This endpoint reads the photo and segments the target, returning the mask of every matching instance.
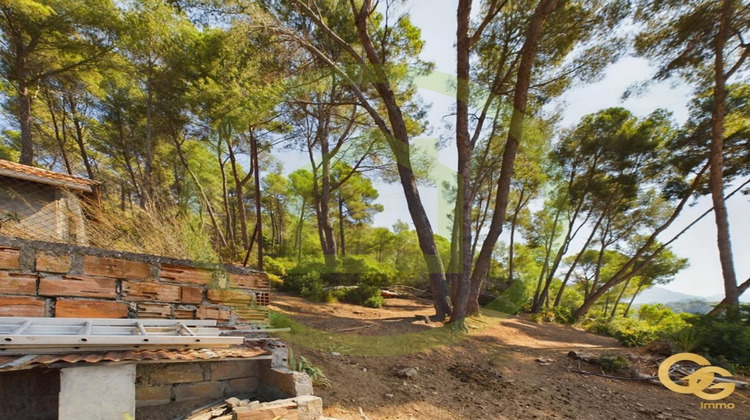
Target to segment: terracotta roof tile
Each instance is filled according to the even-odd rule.
[[[256,347],[238,347],[236,348],[212,349],[207,348],[179,350],[148,350],[126,351],[84,352],[50,355],[0,356],[0,371],[6,371],[28,369],[36,367],[48,366],[53,364],[66,363],[72,364],[79,363],[117,362],[126,361],[179,361],[212,360],[231,358],[250,358],[270,354],[267,350]]]
[[[21,164],[0,159],[0,175],[20,179],[46,184],[87,191],[91,191],[92,187],[99,185],[100,183],[91,179],[73,176],[57,172]]]

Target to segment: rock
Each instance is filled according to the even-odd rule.
[[[408,379],[410,379],[414,377],[418,374],[418,369],[410,367],[401,369],[397,372],[397,376],[401,378]]]
[[[393,398],[394,396],[394,394],[387,393],[386,395],[385,393],[385,397],[388,398]]]
[[[536,359],[537,362],[542,365],[547,365],[551,364],[554,360],[550,358],[546,357],[540,357]]]
[[[337,357],[341,356],[341,353],[337,352],[332,352],[331,355],[335,357]]]

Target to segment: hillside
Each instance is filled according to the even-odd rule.
[[[674,393],[661,386],[639,380],[618,380],[572,372],[578,370],[602,375],[602,367],[566,357],[569,351],[584,351],[597,354],[620,354],[632,359],[631,369],[646,375],[655,375],[655,365],[646,362],[653,358],[642,351],[621,348],[614,339],[584,332],[569,326],[533,323],[524,317],[512,317],[494,313],[473,321],[470,336],[441,335],[444,330],[414,317],[431,313],[429,302],[409,299],[389,299],[385,307],[378,310],[338,303],[330,304],[312,303],[296,297],[281,295],[275,301],[276,309],[290,316],[294,322],[293,332],[281,334],[297,356],[303,356],[322,370],[331,382],[331,387],[318,386],[315,391],[324,401],[326,415],[342,419],[604,419],[632,418],[637,419],[750,419],[750,391],[737,391],[725,401],[735,404],[735,410],[718,412],[700,411],[698,397]]]

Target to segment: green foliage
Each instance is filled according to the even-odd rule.
[[[357,256],[348,256],[341,259],[336,269],[329,272],[327,277],[332,283],[346,285],[361,284],[382,287],[390,286],[395,281],[396,273],[393,269],[383,264],[380,264],[370,258]]]
[[[329,387],[333,386],[331,382],[325,375],[320,367],[316,366],[303,356],[296,356],[289,348],[289,365],[291,370],[304,373],[308,375],[314,384],[312,385]]]
[[[264,257],[264,264],[263,268],[267,273],[276,275],[277,276],[282,277],[286,275],[286,268],[283,263],[271,257]]]
[[[385,299],[382,297],[380,288],[372,285],[361,285],[355,288],[349,289],[344,298],[347,302],[374,308],[381,308],[385,303]]]
[[[617,373],[622,373],[627,372],[630,368],[630,364],[629,360],[625,357],[621,355],[617,354],[603,354],[599,359],[599,364],[602,368],[605,371]]]
[[[694,318],[691,323],[697,337],[695,350],[707,355],[710,360],[726,367],[732,367],[729,363],[745,366],[750,366],[750,305],[744,305],[739,319],[729,319],[725,316],[713,317],[706,315]]]
[[[529,294],[526,286],[524,282],[520,280],[514,280],[509,286],[500,296],[485,306],[488,309],[504,313],[512,314],[516,314],[520,312],[529,299]]]

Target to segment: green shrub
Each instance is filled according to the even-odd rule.
[[[693,319],[692,326],[696,331],[697,339],[696,351],[705,354],[711,361],[726,367],[732,367],[731,364],[746,366],[750,366],[750,325],[743,319],[730,320],[725,317],[712,317],[705,315]]]
[[[330,284],[343,285],[355,285],[362,284],[381,287],[385,287],[395,283],[396,273],[394,269],[366,257],[356,256],[346,256],[339,261],[336,268],[328,272],[324,276],[325,280]]]
[[[380,308],[385,304],[385,300],[382,296],[380,288],[375,286],[365,285],[361,285],[356,288],[348,289],[344,300],[351,303],[376,308]]]
[[[622,373],[629,371],[630,367],[630,363],[628,359],[622,355],[610,354],[603,354],[599,359],[599,363],[604,371]]]
[[[520,280],[515,280],[494,300],[485,306],[487,309],[510,314],[516,314],[522,311],[523,307],[528,301],[529,297],[524,282]]]
[[[323,284],[322,275],[328,271],[323,262],[311,261],[299,265],[286,270],[286,273],[283,277],[283,284],[280,290],[299,293],[301,294],[303,288],[314,289],[315,287],[312,283],[318,283]]]
[[[265,257],[263,267],[268,274],[272,274],[277,276],[282,277],[286,274],[286,267],[279,261],[271,257]]]

